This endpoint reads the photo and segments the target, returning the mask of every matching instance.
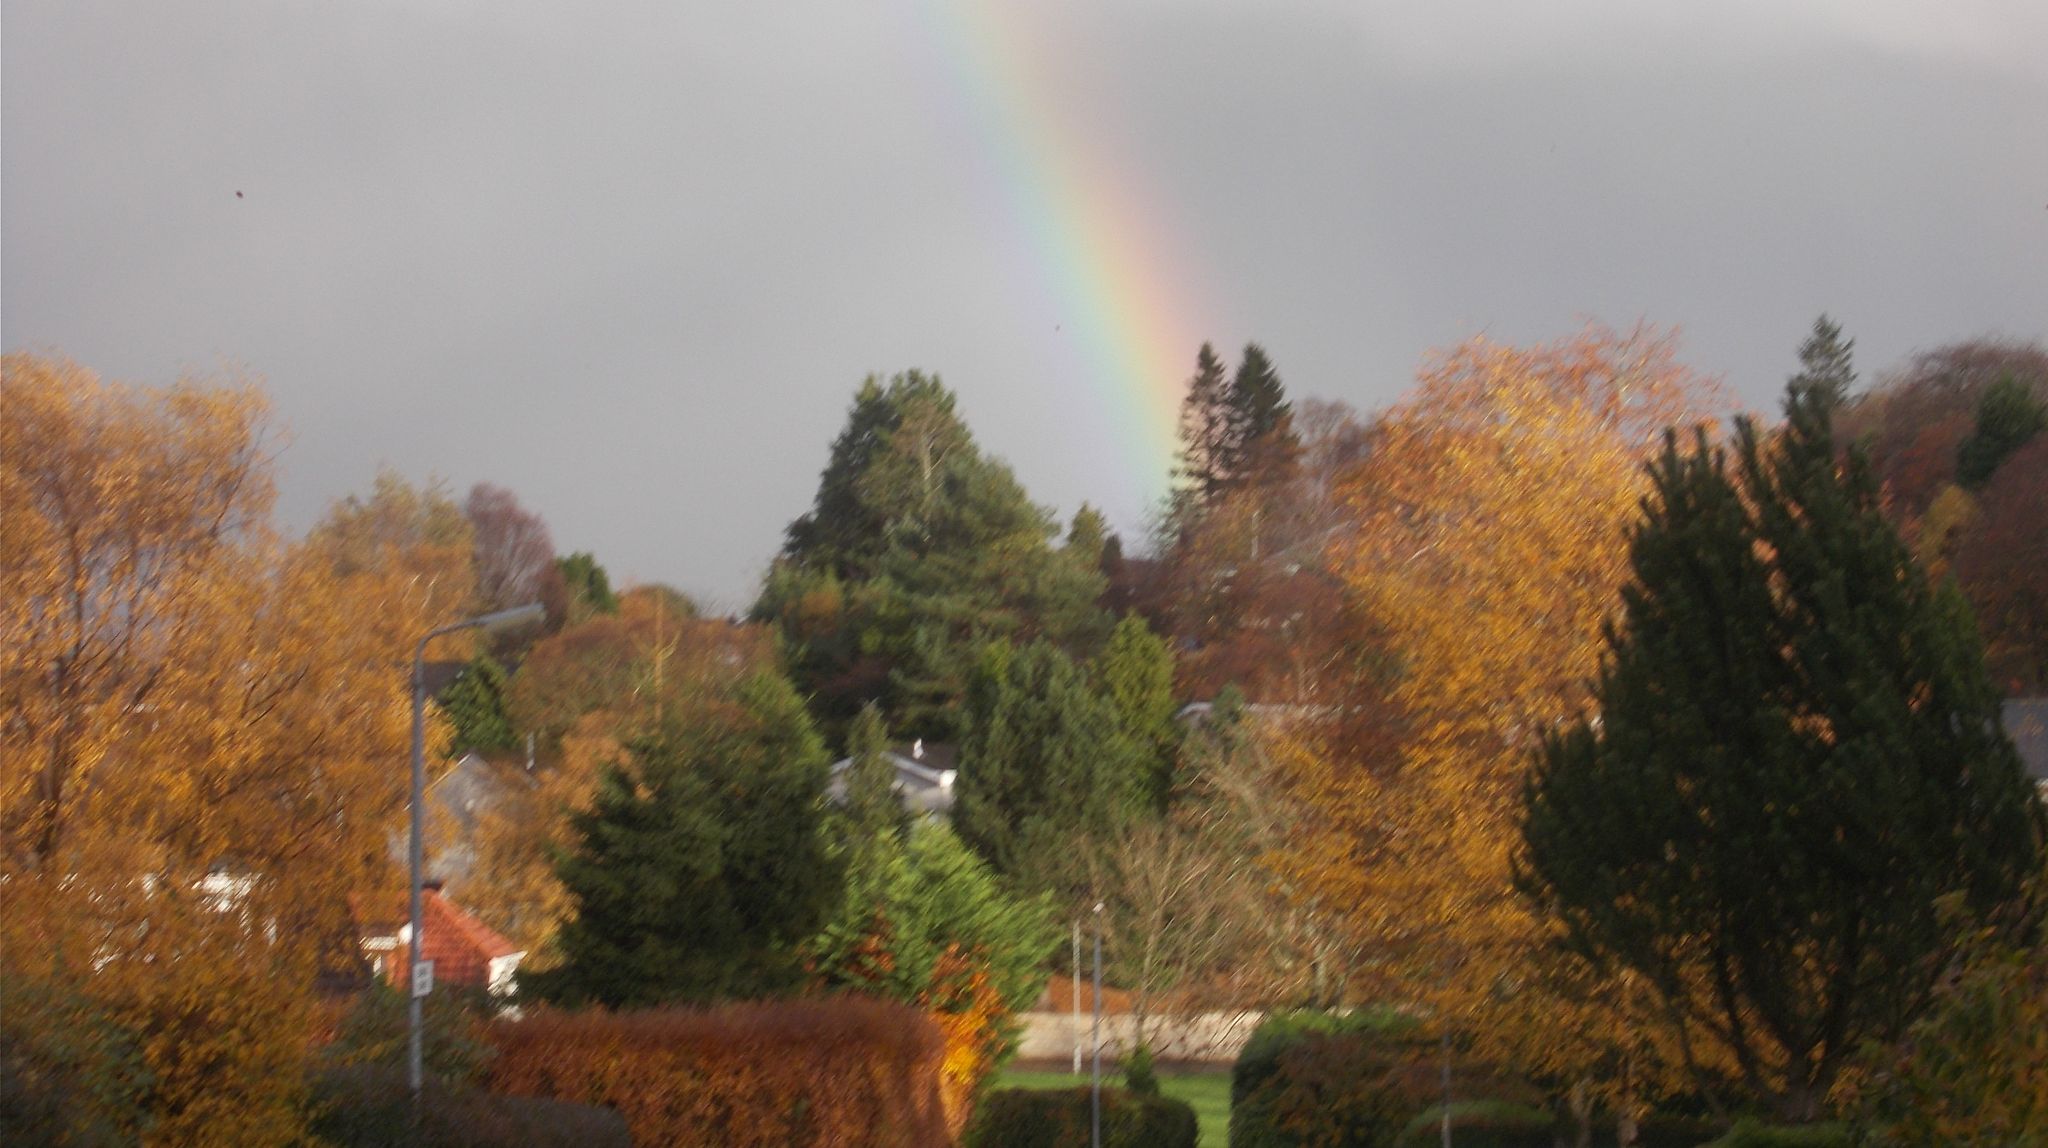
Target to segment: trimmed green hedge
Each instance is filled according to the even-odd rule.
[[[1840,1123],[1822,1123],[1795,1126],[1762,1124],[1746,1117],[1737,1122],[1725,1135],[1701,1148],[1851,1148],[1855,1141],[1848,1126]]]
[[[1556,1120],[1550,1113],[1531,1106],[1496,1100],[1471,1100],[1452,1103],[1450,1110],[1455,1143],[1460,1148],[1551,1148],[1556,1139]],[[1394,1142],[1397,1148],[1431,1148],[1439,1143],[1444,1106],[1438,1104],[1425,1110],[1408,1121]]]
[[[1091,1140],[1092,1106],[1090,1089],[1038,1090],[1017,1088],[997,1090],[982,1099],[963,1137],[964,1148],[1087,1148]],[[1105,1148],[1196,1148],[1199,1127],[1193,1109],[1185,1102],[1171,1097],[1136,1094],[1107,1087],[1102,1090],[1102,1143]]]
[[[1392,1010],[1379,1009],[1340,1014],[1309,1012],[1276,1013],[1266,1019],[1251,1036],[1232,1069],[1230,1148],[1290,1148],[1301,1143],[1378,1146],[1392,1141],[1408,1114],[1427,1101],[1407,1096],[1401,1069],[1404,1058],[1419,1048],[1420,1026],[1411,1018]]]
[[[494,1094],[467,1088],[452,1088],[429,1078],[423,1093],[422,1136],[413,1139],[410,1091],[404,1070],[380,1066],[353,1066],[320,1072],[312,1079],[313,1131],[323,1142],[343,1148],[633,1148],[625,1119],[611,1109],[560,1101]]]

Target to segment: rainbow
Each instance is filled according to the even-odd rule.
[[[1025,229],[1038,273],[1061,307],[1062,328],[1079,340],[1084,364],[1117,440],[1129,453],[1129,480],[1141,506],[1155,500],[1174,461],[1179,407],[1201,338],[1192,328],[1194,317],[1207,312],[1189,298],[1195,279],[1166,254],[1173,250],[1135,172],[1118,168],[1097,140],[1056,114],[1052,81],[1025,20],[1005,17],[983,0],[924,0],[925,27],[940,40],[937,47],[988,155],[1002,197]]]

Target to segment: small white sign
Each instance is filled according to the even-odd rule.
[[[430,960],[422,960],[416,965],[411,982],[413,998],[424,998],[432,993],[434,985],[434,962]]]

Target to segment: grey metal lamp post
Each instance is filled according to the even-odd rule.
[[[419,969],[422,944],[422,886],[424,777],[425,649],[434,638],[465,629],[478,628],[494,630],[544,618],[546,612],[540,603],[532,603],[456,622],[429,632],[417,644],[412,672],[413,702],[409,862],[410,912],[407,973],[409,1034],[408,1039],[408,1080],[417,1121],[423,1081],[423,1023],[422,998],[416,976]]]

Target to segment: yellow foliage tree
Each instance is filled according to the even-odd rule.
[[[422,633],[441,599],[401,588],[401,579],[341,565],[318,542],[288,546],[274,534],[265,401],[254,387],[182,383],[158,390],[114,385],[69,362],[11,353],[4,361],[5,418],[0,418],[0,759],[0,879],[8,904],[0,934],[0,977],[47,984],[91,1000],[135,1035],[149,1069],[147,1143],[282,1144],[297,1136],[313,977],[322,965],[353,956],[346,896],[380,875],[387,823],[402,805],[409,720],[402,632]]]
[[[1281,858],[1328,904],[1352,905],[1351,923],[1401,993],[1503,1039],[1523,1053],[1581,1054],[1511,1018],[1592,1023],[1589,1011],[1560,996],[1535,1010],[1524,994],[1540,990],[1547,957],[1540,926],[1511,887],[1510,857],[1517,838],[1517,801],[1537,732],[1582,710],[1599,655],[1601,628],[1627,570],[1624,528],[1644,487],[1641,465],[1665,428],[1706,419],[1715,388],[1676,363],[1668,337],[1593,328],[1556,344],[1522,349],[1475,338],[1428,363],[1416,391],[1381,417],[1364,460],[1349,473],[1350,526],[1335,545],[1338,573],[1385,645],[1392,671],[1386,700],[1400,716],[1398,740],[1361,760],[1328,750],[1326,734],[1310,722],[1293,734],[1296,783],[1338,828]]]

